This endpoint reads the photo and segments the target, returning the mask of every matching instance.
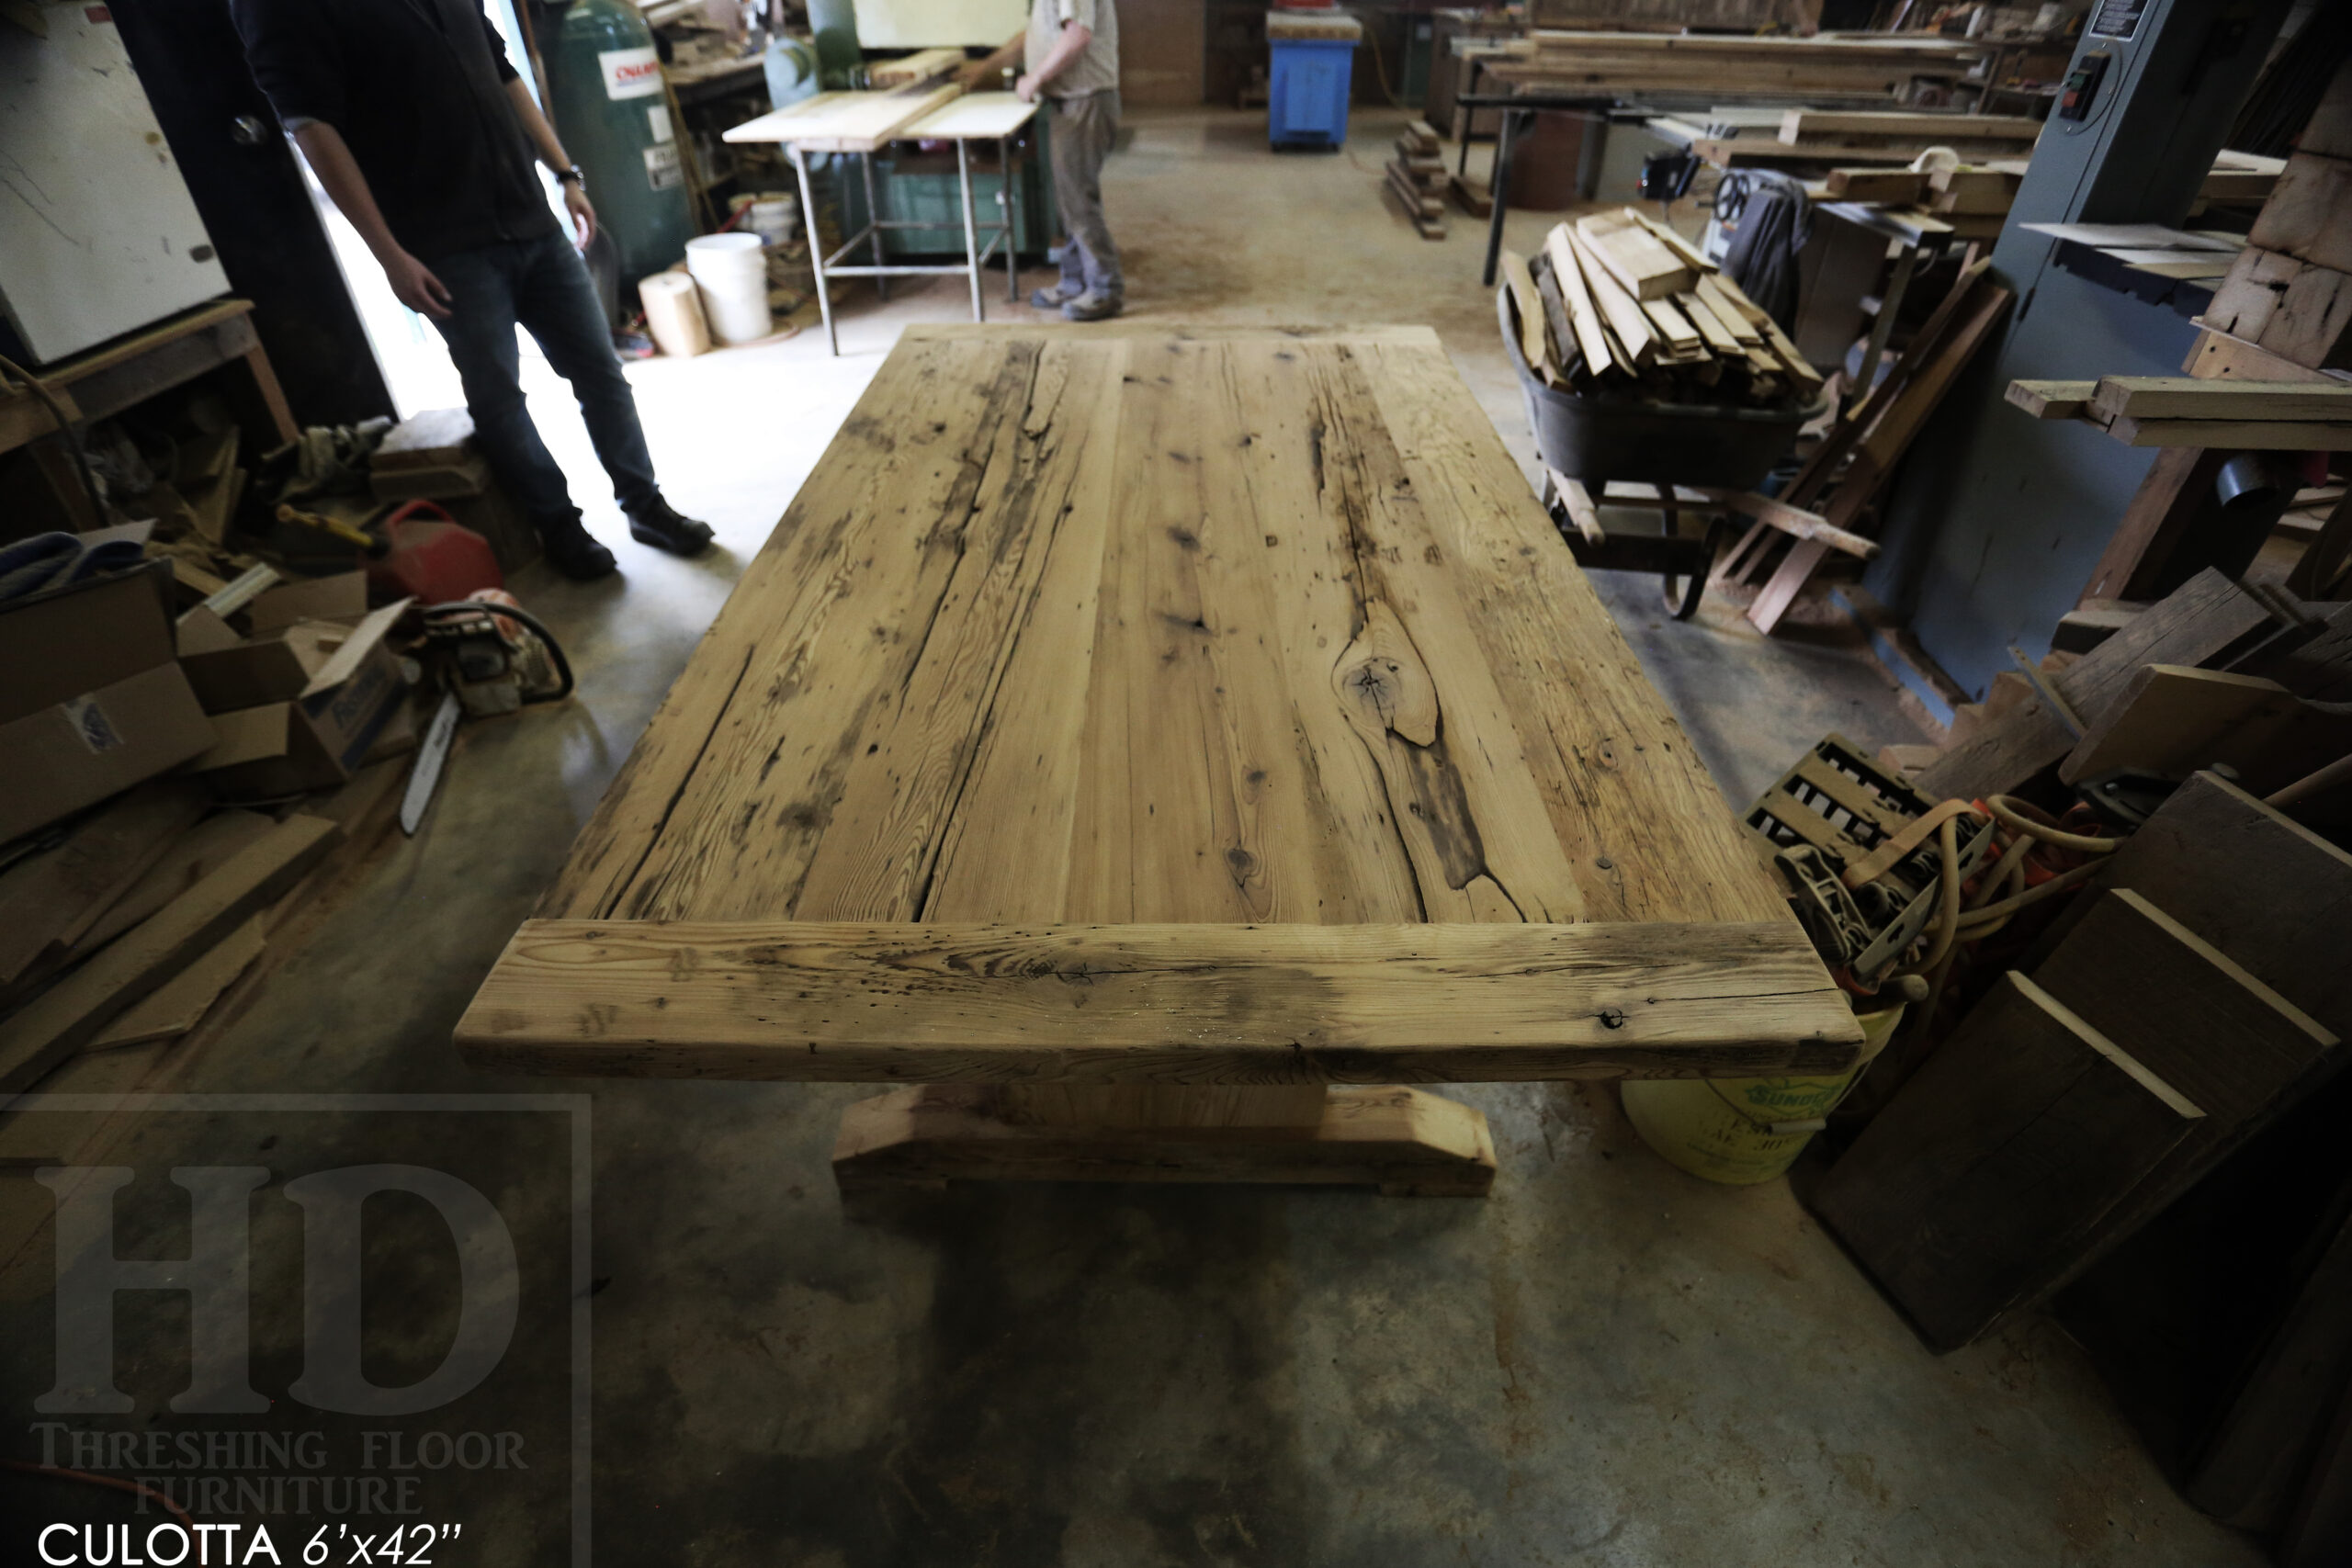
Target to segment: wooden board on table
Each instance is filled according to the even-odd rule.
[[[874,152],[903,133],[907,128],[963,95],[963,88],[953,84],[933,87],[913,87],[887,92],[842,91],[820,93],[727,130],[723,139],[730,142],[778,142],[817,152]]]
[[[1970,1342],[2011,1309],[2041,1294],[2076,1257],[2110,1210],[2190,1134],[2203,1111],[2025,976],[2004,974],[1826,1176],[1810,1201],[1815,1213],[1904,1310],[1930,1346],[1946,1350]]]
[[[910,54],[888,60],[869,61],[866,64],[867,80],[873,87],[887,90],[932,82],[965,66],[967,57],[960,48],[935,47],[918,51]]]
[[[336,825],[298,814],[277,825],[270,835],[250,845],[173,902],[109,945],[0,1023],[0,1093],[27,1088],[61,1059],[85,1045],[117,1017],[147,996],[297,881],[341,836]]]
[[[569,922],[682,921],[1163,927],[1787,922],[1785,898],[1630,653],[1493,429],[1427,329],[1189,328],[1128,323],[909,329],[744,578],[581,839],[538,912]],[[786,995],[765,1027],[772,1040],[830,1014]],[[659,1025],[646,1054],[698,1048]]]
[[[1040,104],[1022,101],[1013,92],[967,93],[913,120],[899,135],[907,139],[993,139],[1012,135],[1039,113]]]
[[[2176,280],[2206,280],[2225,276],[2233,258],[2215,252],[2174,250],[2119,249],[2103,253],[2136,270]]]
[[[2082,1252],[2045,1280],[2053,1290],[2179,1196],[2334,1069],[2339,1040],[2334,1033],[2138,890],[2116,883],[2096,895],[2031,973],[2036,985],[2197,1105],[2206,1114],[2085,1237]]]

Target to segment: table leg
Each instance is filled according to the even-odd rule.
[[[256,342],[243,356],[256,393],[268,415],[277,438],[274,445],[281,446],[299,440],[301,433],[263,346]]]
[[[982,293],[982,272],[977,240],[977,224],[968,153],[969,140],[958,137],[956,141],[969,285],[973,315],[976,323],[985,321]]]
[[[953,1084],[903,1089],[856,1103],[844,1111],[832,1161],[842,1188],[934,1183],[947,1179],[1302,1183],[1376,1187],[1390,1195],[1484,1196],[1497,1171],[1492,1142],[1483,1113],[1458,1101],[1410,1088],[1309,1085],[1219,1087]]]
[[[1921,246],[1914,243],[1905,244],[1899,253],[1865,346],[1853,400],[1847,410],[1849,417],[1868,399],[1878,379],[1880,360],[1889,340],[1899,309],[1918,259]]]
[[[1491,289],[1495,283],[1504,231],[1510,169],[1516,132],[1524,111],[1505,107],[1501,112],[1490,188],[1491,207],[1488,238],[1481,285]]]
[[[872,168],[872,153],[859,153],[869,225],[869,238],[874,265],[880,267],[888,265],[885,245],[885,231],[880,226],[881,214]],[[888,278],[877,275],[874,279],[878,300],[888,302]]]
[[[839,355],[838,339],[824,270],[823,244],[805,151],[795,144],[790,151],[798,179],[805,237],[808,247],[816,294],[822,321],[832,355]]]
[[[1001,196],[1005,225],[1004,238],[1008,285],[1007,299],[1009,303],[1019,303],[1017,246],[1019,230],[1018,214],[1018,197],[1010,162],[1012,137],[1000,138]]]

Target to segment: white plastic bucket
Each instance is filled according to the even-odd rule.
[[[731,232],[694,238],[685,246],[687,270],[700,289],[706,317],[717,340],[723,344],[748,344],[768,336],[774,328],[767,299],[767,280],[763,242],[755,233]]]
[[[797,230],[798,219],[798,198],[789,194],[766,196],[750,204],[745,220],[745,227],[760,237],[766,245],[773,246],[790,241]]]

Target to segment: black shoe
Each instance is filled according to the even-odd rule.
[[[696,556],[711,544],[715,533],[709,525],[679,513],[664,500],[657,500],[650,508],[628,515],[630,536],[638,542],[684,557]]]
[[[545,557],[559,573],[573,581],[587,581],[600,579],[616,571],[616,561],[612,552],[588,534],[576,516],[560,525],[540,526],[539,533]]]

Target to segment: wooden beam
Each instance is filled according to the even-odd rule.
[[[1864,135],[1937,142],[1975,140],[1993,140],[2030,142],[2038,139],[2042,123],[2030,117],[1884,112],[1830,112],[1792,108],[1784,115],[1779,132],[1781,141],[1794,144],[1809,137]]]
[[[2134,447],[2218,448],[2225,454],[2245,451],[2352,451],[2352,423],[2289,422],[2260,419],[2146,419],[2117,417],[2104,426],[2109,436]]]
[[[865,1082],[1394,1083],[1843,1070],[1856,1059],[1861,1033],[1801,931],[1792,923],[1404,926],[1058,925],[530,920],[513,940],[456,1030],[460,1052],[479,1068],[583,1075]]]
[[[1303,1101],[1293,1089],[1153,1090],[1149,1089],[1030,1089],[958,1084],[901,1089],[853,1105],[843,1113],[831,1161],[842,1191],[891,1185],[933,1185],[945,1180],[1102,1180],[1159,1182],[1277,1182],[1286,1184],[1373,1186],[1390,1196],[1483,1197],[1497,1174],[1493,1142],[1482,1112],[1459,1102],[1413,1089],[1308,1086]]]
[[[2038,419],[2057,421],[2078,418],[2086,412],[2098,389],[2098,382],[2084,380],[2017,379],[2010,383],[2005,395],[2007,401]]]

